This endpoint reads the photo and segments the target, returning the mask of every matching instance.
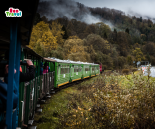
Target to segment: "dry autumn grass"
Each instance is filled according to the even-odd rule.
[[[67,95],[65,96],[64,101],[67,100],[66,107],[63,111],[59,110],[57,114],[58,122],[55,128],[80,129],[122,129],[122,128],[126,129],[130,128],[131,129],[144,129],[142,128],[150,129],[155,128],[155,82],[154,84],[155,79],[148,76],[147,77],[140,74],[134,75],[136,74],[128,75],[120,75],[117,73],[113,73],[109,75],[103,74],[97,77],[93,78],[86,82],[84,82],[75,87],[77,92],[65,91]]]

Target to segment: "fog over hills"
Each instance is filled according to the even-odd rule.
[[[91,13],[89,9],[88,5],[86,6],[82,4],[78,5],[80,4],[74,1],[78,1],[81,1],[79,0],[72,1],[74,0],[40,0],[40,3],[38,7],[38,12],[40,13],[41,17],[44,16],[45,16],[49,19],[47,20],[53,19],[53,20],[59,17],[61,17],[65,16],[70,19],[75,19],[79,21],[86,22],[84,23],[90,24],[94,23],[101,22],[101,21],[108,25],[112,28],[113,28],[113,24],[109,21],[100,17],[97,15],[91,15]],[[151,14],[147,16],[147,13],[143,13],[135,12],[135,10],[128,7],[126,12],[120,11],[122,10],[112,9],[104,7],[105,11],[107,8],[107,11],[112,10],[119,11],[117,12],[123,14],[121,15],[126,15],[130,14],[129,17],[131,16],[135,16],[139,18],[140,17],[142,16],[143,18],[150,19],[155,23],[155,19],[153,19],[153,15]],[[79,6],[83,6],[84,7],[80,7],[81,9],[80,8],[79,10]],[[90,2],[92,0],[88,1]],[[82,3],[85,1],[81,2]]]
[[[54,0],[48,1],[48,6],[47,4],[45,8],[43,8],[41,4],[44,4],[42,3],[46,1],[45,0],[41,0],[43,1],[40,1],[40,4],[38,8],[38,11],[41,15],[42,16],[44,15],[45,16],[49,19],[56,19],[56,18],[65,16],[70,19],[76,19],[80,21],[85,22],[88,24],[97,23],[97,22],[101,22],[100,18],[99,17],[95,17],[91,15],[89,10],[88,9],[84,7],[83,10],[83,12],[81,12],[77,5],[77,3],[73,1],[69,0]]]
[[[101,8],[106,7],[112,9],[120,10],[124,12],[126,15],[130,14],[128,15],[139,17],[143,17],[143,19],[148,19],[148,18],[154,21],[155,20],[155,16],[154,11],[155,13],[155,6],[154,8],[155,2],[155,0],[94,0],[96,1],[92,0],[74,0],[75,2],[79,2],[89,7],[99,7]]]

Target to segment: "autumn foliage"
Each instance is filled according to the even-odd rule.
[[[141,19],[141,23],[140,21],[136,22],[136,19],[130,19],[126,17],[123,17],[124,21],[122,21],[119,25],[117,20],[115,26],[109,26],[103,22],[99,22],[95,24],[91,24],[89,25],[83,22],[79,21],[75,19],[69,19],[66,17],[58,18],[54,20],[50,19],[48,20],[44,15],[41,19],[38,13],[35,18],[35,23],[31,35],[30,43],[29,47],[36,51],[36,52],[42,56],[49,57],[54,57],[62,59],[68,59],[76,61],[90,62],[94,63],[101,62],[103,66],[107,69],[121,69],[130,67],[135,67],[137,61],[149,61],[152,65],[155,64],[155,53],[154,55],[155,45],[153,40],[149,41],[150,36],[150,32],[153,32],[153,28],[149,28],[149,36],[145,33],[140,33],[135,27],[139,24],[140,29],[144,24],[144,28],[148,27],[147,26],[145,21]],[[96,12],[102,12],[104,10],[97,9]],[[90,10],[93,12],[95,10]],[[152,24],[151,22],[148,24]],[[112,17],[115,19],[117,18]],[[113,14],[114,13],[112,9]],[[153,25],[150,26],[153,27]]]

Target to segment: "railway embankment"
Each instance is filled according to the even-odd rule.
[[[37,125],[37,129],[53,129],[66,128],[70,129],[71,128],[78,129],[86,128],[84,129],[105,128],[150,128],[150,129],[155,127],[155,78],[148,76],[143,76],[142,72],[135,72],[131,74],[127,75],[120,75],[119,73],[108,71],[96,77],[95,77],[81,83],[61,90],[52,96],[46,103],[41,105],[43,109],[43,112],[35,115],[35,120],[34,124]]]

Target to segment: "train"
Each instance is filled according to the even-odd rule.
[[[76,61],[67,60],[63,60],[52,57],[47,57],[49,58],[42,57],[36,53],[31,49],[30,48],[25,46],[26,47],[22,47],[21,55],[21,59],[23,60],[28,59],[32,60],[32,61],[36,68],[35,69],[35,78],[32,80],[28,82],[21,82],[19,86],[19,104],[18,113],[19,111],[18,118],[18,127],[22,128],[26,128],[27,127],[32,126],[35,112],[37,111],[41,111],[41,109],[39,103],[46,100],[43,98],[47,98],[50,97],[51,92],[56,88],[58,88],[65,85],[66,84],[71,83],[75,81],[81,80],[99,75],[101,70],[101,65],[92,63]],[[41,74],[41,64],[45,64],[45,62],[48,66],[48,72]],[[4,111],[5,112],[1,112],[0,120],[3,120],[6,112]],[[22,72],[26,72],[26,65],[22,65]],[[1,77],[0,76],[1,80],[3,80],[3,77]]]
[[[34,119],[34,115],[36,111],[42,111],[39,104],[40,102],[44,102],[44,98],[50,98],[50,94],[53,89],[58,88],[66,84],[83,79],[92,77],[96,76],[100,74],[101,68],[100,64],[83,62],[77,61],[66,60],[62,60],[55,58],[45,58],[41,56],[28,47],[30,40],[32,29],[34,24],[35,16],[39,2],[39,0],[29,0],[23,1],[19,0],[16,0],[3,3],[1,8],[3,9],[0,22],[0,80],[4,80],[4,74],[3,76],[4,68],[3,59],[7,50],[9,50],[9,55],[8,82],[6,92],[8,96],[5,96],[6,100],[6,110],[1,110],[3,104],[0,97],[0,128],[3,129],[17,129],[32,128],[33,121]],[[32,60],[35,67],[35,77],[32,81],[24,82],[19,83],[20,71],[19,67],[20,67],[20,60],[25,61],[23,60],[28,59]],[[14,87],[18,88],[17,89],[17,98],[18,102],[17,107],[13,109],[13,103]],[[41,75],[40,72],[42,68],[41,63],[47,63],[50,69],[45,73]],[[22,66],[22,72],[26,72],[26,66],[24,65]],[[12,14],[19,11],[21,15],[19,16]],[[3,82],[4,81],[0,81],[0,87]],[[10,12],[8,17],[6,12]],[[16,74],[14,74],[14,69],[16,69]]]

